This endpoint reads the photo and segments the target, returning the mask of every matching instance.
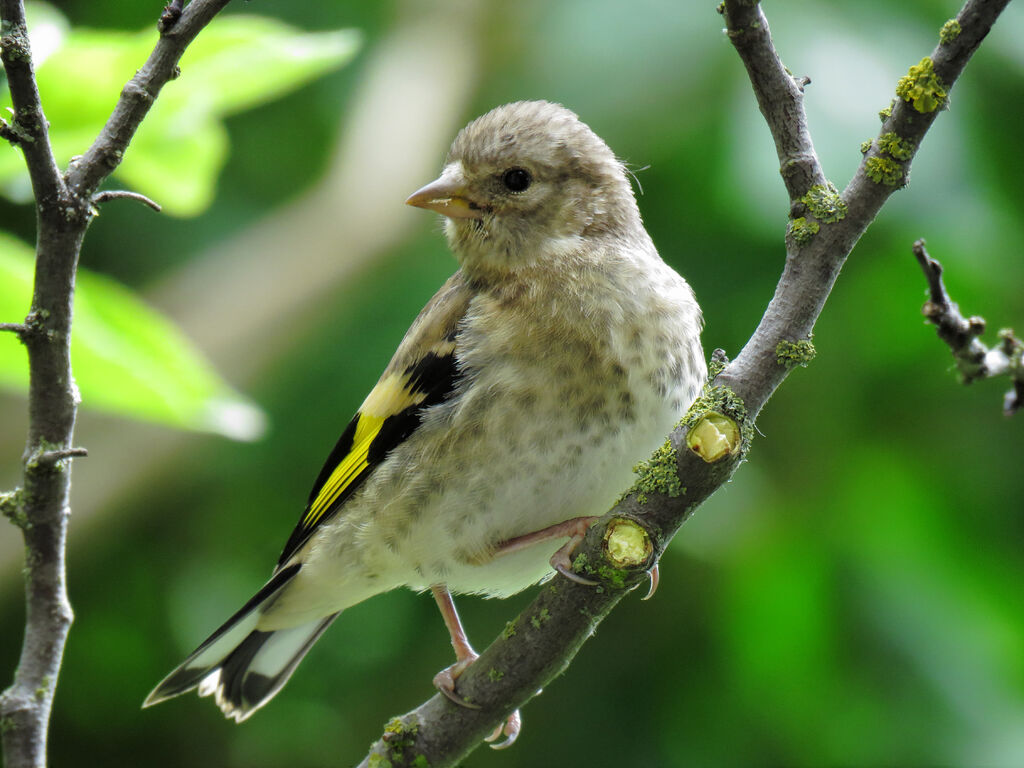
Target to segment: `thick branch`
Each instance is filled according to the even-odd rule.
[[[600,536],[613,516],[632,516],[648,530],[657,556],[688,515],[727,480],[743,458],[756,415],[791,369],[794,358],[777,350],[804,349],[810,358],[809,336],[845,260],[894,187],[870,179],[864,164],[841,198],[827,183],[806,131],[799,84],[788,75],[774,51],[763,15],[750,0],[726,0],[724,5],[729,33],[748,69],[756,93],[776,143],[787,189],[794,204],[793,216],[818,226],[804,231],[798,241],[791,226],[784,271],[765,316],[738,357],[719,374],[669,439],[678,452],[676,483],[664,485],[665,492],[644,492],[648,502],[640,505],[638,492],[629,493],[591,532],[579,551],[585,563],[596,564],[602,587],[585,587],[557,575],[532,603],[459,679],[457,690],[482,708],[468,711],[438,695],[392,724],[361,765],[369,766],[385,757],[393,765],[412,765],[419,754],[434,766],[453,765],[477,746],[481,738],[564,669],[596,625],[628,591],[643,580],[642,570],[624,571],[608,567]],[[946,44],[936,63],[947,92],[1008,0],[969,0],[959,15],[960,43]],[[725,424],[735,423],[745,438],[716,461],[708,461],[686,446],[692,431],[702,423],[720,424],[719,412]],[[911,157],[931,121],[908,121],[899,106],[892,112],[899,125],[913,123],[916,138]],[[778,97],[785,105],[777,108],[772,101]]]
[[[955,302],[950,298],[942,279],[942,265],[928,255],[924,240],[914,242],[913,251],[924,273],[929,286],[929,299],[921,310],[930,323],[934,324],[938,335],[949,347],[965,384],[969,384],[978,379],[1006,375],[1010,377],[1013,387],[1005,394],[1003,410],[1008,417],[1024,404],[1024,345],[1009,328],[999,332],[1000,344],[990,348],[978,339],[985,331],[985,320],[977,316],[964,318]]]
[[[14,120],[2,133],[22,149],[33,185],[37,217],[36,264],[32,305],[24,323],[4,323],[0,329],[15,332],[27,348],[29,363],[29,431],[23,459],[23,481],[18,491],[0,496],[1,512],[22,530],[26,548],[25,584],[26,620],[22,649],[12,685],[0,696],[0,731],[4,764],[10,768],[35,768],[46,764],[46,740],[51,707],[72,612],[67,598],[64,555],[70,504],[70,458],[84,455],[84,449],[71,447],[79,397],[71,371],[70,345],[75,277],[82,240],[92,216],[94,188],[113,171],[162,84],[174,75],[176,63],[186,45],[228,0],[193,0],[177,22],[169,25],[146,66],[126,87],[111,119],[94,145],[62,178],[54,159],[33,70],[22,0],[0,0],[3,31],[0,50],[14,105]]]
[[[29,424],[21,490],[5,497],[4,512],[22,531],[26,546],[25,588],[26,618],[23,645],[13,684],[0,696],[0,729],[6,766],[44,766],[48,721],[64,644],[73,617],[66,593],[64,559],[70,475],[67,467],[54,461],[39,460],[47,451],[62,451],[70,448],[78,396],[70,372],[70,328],[74,275],[81,238],[88,218],[69,194],[56,165],[35,80],[23,6],[17,0],[0,0],[4,32],[0,47],[14,107],[14,117],[10,128],[24,154],[37,204],[38,239],[35,284],[32,307],[25,323],[5,326],[16,332],[27,347],[30,367]]]
[[[756,415],[790,370],[778,362],[776,352],[779,343],[810,339],[814,325],[849,253],[891,194],[904,184],[912,160],[938,111],[923,99],[914,99],[915,88],[903,89],[905,77],[897,87],[908,95],[895,100],[892,110],[864,158],[856,174],[840,196],[830,185],[812,187],[794,206],[787,242],[787,261],[774,296],[755,333],[719,380],[740,394],[751,414]],[[936,47],[929,61],[934,60],[934,71],[940,79],[945,100],[960,73],[1009,0],[968,0],[958,16],[959,34]],[[726,0],[728,22],[749,11],[744,0]],[[769,121],[777,146],[786,145],[785,130]],[[917,72],[917,88],[927,89],[930,84],[924,72]],[[794,234],[797,223],[802,227],[802,237]],[[755,92],[761,87],[758,79],[753,80]],[[914,67],[907,77],[913,78]]]

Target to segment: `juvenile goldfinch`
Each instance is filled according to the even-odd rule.
[[[506,597],[536,583],[555,568],[572,577],[569,556],[594,516],[603,514],[631,481],[631,467],[655,449],[696,396],[707,374],[700,342],[701,314],[688,283],[662,261],[644,228],[623,164],[574,113],[556,104],[536,100],[503,105],[472,122],[456,136],[440,178],[414,193],[406,202],[445,215],[445,233],[460,267],[416,318],[381,377],[339,439],[315,481],[309,499],[268,583],[151,692],[145,707],[199,687],[200,695],[212,694],[226,716],[242,722],[277,693],[316,640],[345,609],[373,595],[401,586],[434,593],[456,650],[457,663],[434,679],[440,689],[454,698],[454,679],[475,656],[459,624],[451,593]],[[504,730],[514,739],[514,722]]]

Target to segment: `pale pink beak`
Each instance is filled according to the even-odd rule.
[[[413,193],[405,202],[409,205],[434,211],[454,219],[466,218],[481,219],[485,211],[466,196],[466,181],[459,168],[453,165],[447,167],[439,178]]]

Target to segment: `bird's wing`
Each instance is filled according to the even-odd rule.
[[[394,448],[413,434],[418,427],[425,409],[446,399],[455,387],[462,373],[456,362],[456,342],[460,326],[474,292],[458,271],[447,281],[416,318],[380,379],[344,431],[328,457],[312,488],[307,505],[297,525],[285,546],[277,567],[282,568],[322,524],[336,515],[345,502]]]

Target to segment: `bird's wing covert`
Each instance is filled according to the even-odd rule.
[[[455,387],[462,374],[456,359],[456,347],[461,321],[469,305],[473,292],[460,273],[455,273],[423,309],[410,328],[380,379],[344,431],[322,468],[312,488],[307,505],[283,550],[277,568],[283,567],[321,525],[339,513],[346,501],[395,447],[412,435],[419,426],[425,409],[446,399]]]

